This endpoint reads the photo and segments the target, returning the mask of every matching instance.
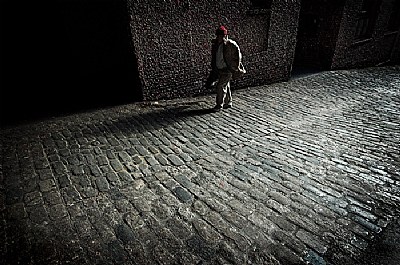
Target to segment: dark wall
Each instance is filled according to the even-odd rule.
[[[141,99],[141,89],[137,77],[137,65],[135,57],[129,29],[129,18],[125,0],[59,0],[62,13],[60,15],[68,40],[69,47],[75,66],[74,70],[79,79],[86,85],[88,90],[98,95],[99,99],[116,100],[125,98],[129,102]]]
[[[1,113],[2,123],[47,116],[59,115],[63,113],[84,110],[108,105],[121,104],[141,100],[141,88],[138,78],[136,61],[134,55],[129,28],[129,18],[125,0],[48,0],[26,1],[2,0],[1,15],[1,62],[2,72]]]
[[[343,14],[344,0],[331,0],[327,1],[313,0],[302,0],[299,22],[299,27],[297,37],[297,44],[294,64],[298,67],[312,67],[324,69],[329,69],[331,66],[341,20]]]
[[[45,110],[44,104],[50,107],[56,106],[55,100],[60,101],[63,93],[67,87],[68,78],[71,64],[71,56],[63,28],[59,26],[57,12],[46,12],[50,10],[57,10],[57,6],[49,1],[10,1],[1,1],[1,40],[2,44],[1,51],[2,60],[1,109],[2,120],[27,117]],[[64,81],[58,84],[58,80]]]
[[[400,32],[397,34],[397,38],[395,42],[394,43],[393,52],[392,50],[391,60],[390,64],[400,64]]]
[[[143,94],[145,100],[172,98],[184,96],[192,96],[214,92],[205,90],[203,86],[210,68],[211,53],[211,41],[215,36],[215,29],[222,24],[228,28],[230,38],[236,40],[240,47],[243,55],[243,61],[248,71],[243,80],[232,82],[232,89],[248,86],[269,83],[275,81],[288,79],[290,75],[290,70],[294,55],[295,39],[300,6],[299,1],[274,0],[270,5],[255,11],[255,1],[231,0],[214,1],[208,0],[191,1],[185,0],[141,0],[127,0],[132,19],[131,26],[132,37],[138,61],[139,74],[143,84]]]
[[[335,54],[333,59],[332,68],[343,68],[364,67],[378,65],[390,61],[396,49],[396,40],[398,37],[399,31],[395,32],[388,32],[387,25],[392,9],[395,0],[382,0],[378,1],[380,4],[377,8],[378,15],[375,21],[371,37],[364,40],[358,40],[355,38],[356,34],[357,16],[361,8],[362,0],[347,0],[345,6],[343,18],[338,38]]]

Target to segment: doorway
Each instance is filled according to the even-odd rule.
[[[332,62],[343,10],[345,2],[345,0],[330,0],[321,2],[320,0],[302,0],[299,18],[299,23],[297,35],[297,40],[294,59],[291,76],[294,78],[312,74],[331,69]]]

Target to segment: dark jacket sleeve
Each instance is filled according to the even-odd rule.
[[[216,56],[218,48],[218,44],[216,39],[214,39],[212,40],[211,55],[212,55],[211,58],[211,69],[214,70],[216,69]]]

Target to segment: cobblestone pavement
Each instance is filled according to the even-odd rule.
[[[360,264],[376,238],[400,213],[400,67],[382,67],[356,70],[329,71],[275,84],[234,91],[234,108],[215,113],[207,111],[214,105],[214,95],[176,100],[131,104],[1,129],[0,212],[0,264],[304,264]]]

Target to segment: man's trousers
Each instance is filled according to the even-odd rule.
[[[216,88],[216,107],[220,107],[221,108],[225,106],[223,105],[232,105],[232,97],[231,93],[230,82],[232,78],[232,73],[230,72],[223,71],[219,71],[219,77],[218,82]]]

